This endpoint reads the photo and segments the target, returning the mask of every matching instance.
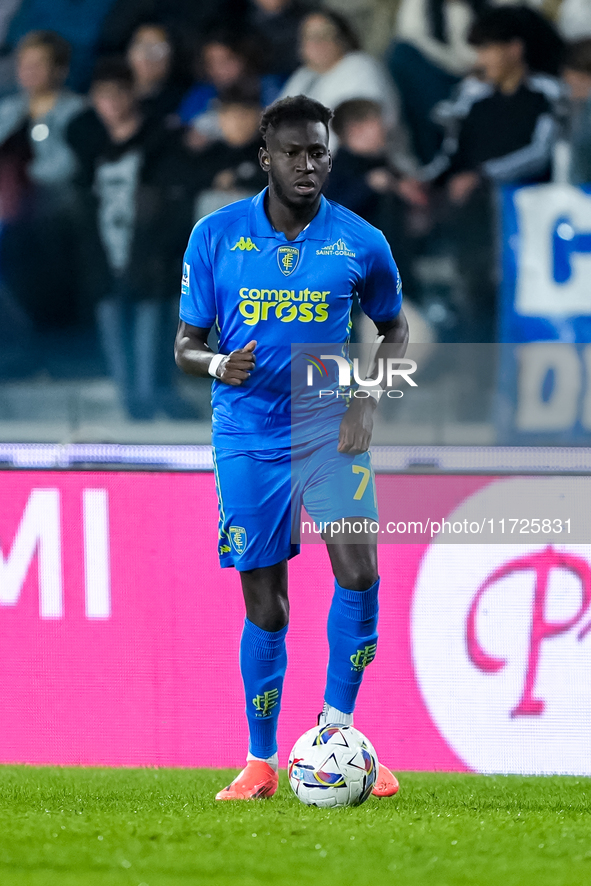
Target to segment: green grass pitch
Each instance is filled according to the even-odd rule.
[[[223,770],[114,769],[0,766],[0,886],[194,886],[198,884],[253,886],[261,884],[360,886],[367,884],[395,884],[401,886],[583,886],[591,883],[591,781],[581,778],[537,778],[418,773],[402,774],[400,795],[382,800],[372,798],[362,807],[333,810],[306,808],[294,797],[283,773],[278,794],[269,801],[215,803],[213,794],[236,774]]]

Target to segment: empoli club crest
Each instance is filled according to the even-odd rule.
[[[277,260],[280,269],[285,276],[289,276],[296,268],[299,262],[300,252],[298,248],[291,246],[280,246],[277,251]]]
[[[235,526],[229,526],[229,534],[232,545],[239,555],[243,554],[247,545],[247,535],[246,531],[243,527]]]

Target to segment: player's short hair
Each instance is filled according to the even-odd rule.
[[[99,83],[115,83],[124,88],[129,89],[133,88],[133,74],[131,69],[125,58],[117,56],[99,58],[95,66],[92,77],[92,84],[93,86]]]
[[[348,126],[352,124],[364,122],[368,120],[383,117],[382,107],[379,102],[367,99],[353,99],[340,103],[335,110],[332,120],[332,126],[335,133],[341,140],[344,136]]]
[[[53,65],[57,68],[66,69],[69,65],[71,57],[71,47],[68,41],[59,34],[50,30],[33,30],[24,35],[17,45],[17,53],[30,48],[42,48],[47,51],[51,59]]]
[[[568,44],[564,62],[564,67],[591,76],[591,38],[587,38]]]
[[[275,131],[282,125],[307,121],[322,123],[328,129],[329,123],[333,116],[332,110],[315,100],[301,94],[296,96],[290,96],[276,101],[263,112],[260,124],[260,131],[266,142],[269,132]]]

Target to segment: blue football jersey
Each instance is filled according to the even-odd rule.
[[[184,258],[180,316],[187,324],[205,328],[217,325],[220,352],[226,354],[256,339],[256,367],[249,379],[240,386],[230,386],[214,380],[212,394],[213,416],[212,436],[215,447],[236,449],[289,447],[291,443],[291,371],[292,347],[318,343],[346,344],[350,335],[352,301],[356,293],[363,311],[374,321],[392,320],[400,311],[402,297],[400,277],[389,246],[381,232],[344,207],[322,197],[318,213],[294,241],[274,229],[264,209],[266,189],[255,197],[234,203],[200,220],[193,230]],[[329,407],[342,414],[347,405],[341,398]]]

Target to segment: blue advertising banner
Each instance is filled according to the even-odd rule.
[[[501,195],[502,278],[499,317],[500,352],[497,427],[499,443],[530,445],[589,445],[591,428],[591,187],[580,188],[565,184],[546,184],[504,189]]]
[[[544,184],[514,188],[505,188],[502,192],[502,280],[500,314],[500,342],[559,341],[573,343],[591,342],[591,186],[580,188],[565,184]]]

